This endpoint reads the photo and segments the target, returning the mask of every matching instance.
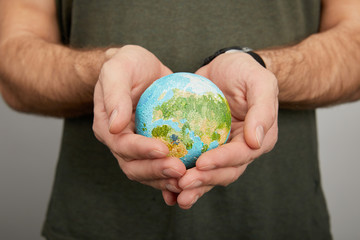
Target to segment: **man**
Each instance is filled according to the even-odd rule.
[[[356,63],[360,60],[359,1],[352,0],[294,1],[206,1],[71,1],[23,0],[6,1],[1,0],[0,11],[1,93],[8,104],[18,111],[66,117],[61,152],[47,218],[43,233],[48,239],[321,239],[330,239],[328,216],[321,188],[317,158],[314,108],[359,99],[360,73]],[[142,92],[156,79],[177,71],[195,72],[212,80],[226,94],[233,116],[232,130],[228,144],[203,154],[197,161],[196,168],[186,170],[180,159],[167,157],[168,150],[161,142],[134,134],[134,109]],[[200,67],[204,58],[221,48],[235,45],[251,46],[266,64],[265,70],[251,54],[240,51],[231,51],[217,56],[207,65]],[[162,197],[168,205],[177,205],[181,208],[165,206],[156,189],[162,190]],[[92,127],[96,136],[104,145],[97,142],[93,135]],[[281,108],[278,115],[278,101]]]

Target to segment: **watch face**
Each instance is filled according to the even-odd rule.
[[[227,49],[223,52],[225,53],[229,53],[238,51],[245,52],[245,53],[251,51],[252,51],[252,49],[248,47],[231,47],[229,48],[225,48]]]
[[[242,51],[247,52],[252,51],[254,50],[248,47],[244,47],[243,46]]]
[[[228,50],[224,53],[240,52],[238,51],[242,52],[246,52],[244,50],[240,49],[229,49],[231,50]]]

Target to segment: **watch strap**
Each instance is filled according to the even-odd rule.
[[[218,56],[224,53],[232,51],[240,51],[248,54],[254,58],[257,62],[265,68],[267,68],[266,67],[265,63],[261,57],[250,48],[246,47],[232,46],[234,47],[229,47],[223,48],[217,51],[212,55],[204,59],[203,65],[201,66],[204,66],[208,64],[214,59]]]

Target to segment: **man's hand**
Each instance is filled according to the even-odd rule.
[[[135,125],[135,109],[140,96],[151,83],[159,78],[172,73],[169,69],[162,64],[154,55],[142,47],[136,46],[125,46],[119,49],[110,49],[106,52],[109,59],[103,66],[97,83],[95,87],[94,100],[94,116],[93,129],[96,136],[99,140],[109,147],[114,156],[118,161],[121,168],[128,178],[151,186],[163,191],[165,201],[169,204],[175,204],[172,196],[174,192],[181,192],[176,181],[187,171],[180,159],[167,157],[168,151],[167,146],[160,141],[155,139],[145,137],[134,133]]]
[[[211,63],[199,69],[196,73],[205,77],[213,81],[224,93],[229,103],[232,114],[232,120],[231,131],[228,143],[205,153],[197,160],[196,167],[188,170],[186,174],[179,180],[179,187],[184,190],[177,196],[177,202],[181,208],[188,209],[205,193],[211,190],[214,186],[219,185],[226,186],[239,178],[245,170],[247,166],[256,158],[272,149],[277,141],[277,135],[278,91],[277,80],[274,75],[259,64],[248,54],[240,52],[222,54],[214,59]]]

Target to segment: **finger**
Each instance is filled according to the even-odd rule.
[[[102,93],[104,104],[105,109],[108,117],[108,128],[111,133],[119,133],[127,126],[130,121],[133,109],[133,105],[131,97],[131,78],[127,70],[122,68],[127,65],[121,57],[117,57],[119,58],[114,58],[106,62],[103,66],[99,77],[99,81],[102,87]]]
[[[200,198],[206,193],[210,191],[213,187],[214,186],[203,186],[205,187],[201,187],[193,189],[188,190],[184,190],[179,194],[177,198],[177,202],[180,208],[185,209],[190,209],[198,200]]]
[[[154,180],[146,181],[141,181],[141,183],[163,191],[168,191],[174,193],[179,193],[183,190],[179,188],[177,179],[173,178],[169,178],[167,179]]]
[[[249,163],[254,159],[260,155],[260,150],[253,150],[242,140],[242,136],[236,136],[231,142],[218,147],[202,154],[199,158],[196,163],[196,169],[200,170],[205,171],[211,170],[219,168],[233,167]]]
[[[134,103],[138,103],[139,100],[141,96],[146,89],[148,87],[155,81],[163,77],[173,73],[171,70],[160,62],[157,63],[161,66],[158,68],[160,68],[159,72],[150,72],[146,73],[149,75],[145,76],[134,76],[134,79],[145,79],[145,81],[142,81],[141,84],[137,84],[137,87],[133,88],[131,93],[132,99]],[[152,68],[152,67],[153,66],[149,67]]]
[[[264,138],[268,131],[274,124],[277,120],[278,102],[278,92],[277,81],[274,75],[264,69],[263,71],[259,71],[254,74],[252,74],[253,80],[247,82],[247,91],[246,95],[248,103],[249,108],[245,118],[244,137],[247,143],[251,148],[256,149],[260,148],[262,146]]]
[[[136,134],[132,133],[125,133],[118,136],[116,136],[112,143],[108,143],[111,147],[112,151],[121,157],[126,160],[139,159],[145,159],[164,158],[168,155],[169,151],[167,146],[164,143],[157,139],[151,138]]]
[[[99,83],[95,85],[94,94],[94,115],[93,124],[92,128],[95,135],[98,140],[104,143],[104,134],[101,134],[101,130],[103,127],[103,123],[105,123],[108,121],[104,105],[102,93],[103,92],[100,84]],[[108,131],[105,132],[108,133]]]
[[[162,64],[160,78],[171,74],[173,73],[169,68],[161,63]]]
[[[131,129],[127,129],[123,131],[125,133],[117,134],[113,134],[109,133],[106,123],[107,116],[104,109],[103,103],[102,101],[98,102],[95,101],[94,112],[94,116],[93,129],[95,134],[97,138],[103,142],[110,148],[113,153],[126,160],[131,159],[145,159],[162,158],[166,157],[169,151],[167,146],[159,140],[139,135],[134,133]]]
[[[164,190],[163,189],[162,194],[163,198],[165,202],[168,206],[174,206],[177,202],[177,198],[178,194],[168,191]]]
[[[203,66],[196,71],[195,74],[200,75],[204,77],[208,78],[208,74],[209,64],[204,66]]]
[[[206,171],[202,171],[195,169],[191,169],[180,179],[178,183],[180,188],[184,190],[192,189],[197,188],[204,186],[227,186],[232,183],[236,181],[245,171],[248,164],[246,164],[241,166],[235,167],[222,168]]]
[[[185,174],[186,170],[185,166],[180,159],[169,157],[169,158],[146,160],[135,160],[127,162],[118,157],[120,167],[124,173],[130,180],[134,180],[140,182],[156,180],[171,178],[175,178],[176,179],[181,177]]]

